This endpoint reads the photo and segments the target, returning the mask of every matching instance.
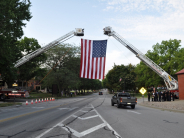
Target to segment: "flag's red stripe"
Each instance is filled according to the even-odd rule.
[[[103,67],[102,62],[102,57],[100,57],[100,64],[99,75],[99,79],[101,79],[102,69],[102,65]]]
[[[88,40],[81,39],[81,58],[80,73],[80,77],[82,78],[99,79],[104,79],[105,71],[105,67],[106,57],[98,57],[100,58],[96,57],[92,57],[92,42],[94,41],[89,40],[89,43]]]
[[[87,74],[87,78],[89,78],[89,74],[90,66],[90,61],[91,49],[91,40],[89,40],[89,44],[88,49],[89,53],[88,51],[88,67]]]
[[[93,73],[94,63],[94,58],[92,58],[92,62],[91,71],[91,78],[94,79],[93,77]]]
[[[84,56],[84,67],[83,78],[85,78],[86,68],[86,59],[87,47],[87,40],[85,40],[84,47],[85,47]]]
[[[104,80],[105,71],[105,67],[106,57],[104,57],[104,62],[103,67],[104,65],[103,70],[103,78]]]
[[[83,64],[82,66],[83,62],[82,63],[83,59],[83,39],[81,39],[81,58],[80,71],[80,77],[83,77],[81,76],[82,70],[82,68]]]
[[[97,79],[97,75],[98,67],[98,57],[96,57],[96,64],[95,75],[95,79]]]

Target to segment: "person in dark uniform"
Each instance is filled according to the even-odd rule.
[[[168,101],[171,101],[171,95],[169,91],[168,94]]]
[[[164,98],[163,97],[164,93],[165,92],[161,91],[161,100],[162,102]]]
[[[158,92],[155,92],[155,101],[158,101]]]
[[[150,103],[150,95],[151,95],[149,91],[148,93],[148,100]]]
[[[158,98],[159,100],[157,101],[161,102],[161,92],[158,92]]]
[[[172,92],[172,96],[173,102],[175,100],[175,96],[174,92]]]
[[[169,93],[170,92],[166,91],[166,100],[169,101]]]
[[[154,92],[152,90],[152,103],[154,100]]]
[[[171,102],[172,95],[171,91],[170,93],[169,91],[170,95],[170,100]]]
[[[163,90],[162,95],[163,100],[161,101],[165,101],[165,90],[164,92]]]
[[[154,101],[156,101],[156,93],[155,91],[153,97],[154,95]]]
[[[165,95],[164,100],[165,102],[167,99],[167,95],[165,90],[164,95]]]

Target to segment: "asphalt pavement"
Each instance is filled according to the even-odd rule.
[[[130,107],[125,107],[117,108],[115,104],[115,106],[111,106],[110,100],[112,95],[108,94],[106,90],[103,90],[104,95],[99,95],[96,93],[83,97],[72,98],[46,102],[42,103],[33,104],[25,105],[18,107],[10,107],[0,108],[0,138],[182,138],[184,134],[183,127],[184,129],[184,122],[183,113],[172,112],[163,110],[157,109],[136,105],[135,109],[131,109]],[[141,102],[142,98],[137,101]]]

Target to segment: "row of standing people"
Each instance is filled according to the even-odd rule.
[[[152,100],[153,101],[160,101],[158,102],[165,101],[169,101],[173,100],[174,102],[175,98],[175,94],[173,92],[165,91],[155,92],[151,91],[153,92],[148,92],[148,101]]]

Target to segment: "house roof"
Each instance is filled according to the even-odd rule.
[[[184,74],[184,69],[183,69],[175,74],[178,74],[176,75],[180,74]]]

